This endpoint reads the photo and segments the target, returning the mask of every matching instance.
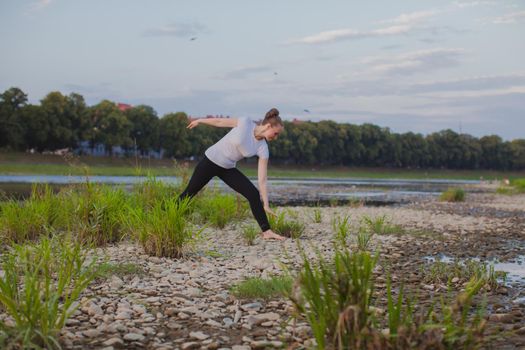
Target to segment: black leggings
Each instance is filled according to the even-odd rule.
[[[259,192],[249,179],[236,168],[226,169],[217,165],[205,156],[195,168],[192,176],[186,189],[180,194],[179,199],[188,197],[192,197],[198,193],[214,176],[218,176],[221,180],[237,192],[244,196],[249,202],[253,214],[263,232],[271,228],[261,201]]]

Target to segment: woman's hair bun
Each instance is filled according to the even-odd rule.
[[[269,123],[273,126],[279,125],[283,126],[283,122],[279,116],[279,111],[275,108],[271,108],[266,114],[264,119],[262,123],[264,125]]]
[[[266,119],[274,118],[279,116],[279,112],[276,108],[272,108],[266,113],[265,118]]]

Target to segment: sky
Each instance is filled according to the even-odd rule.
[[[30,102],[36,104],[51,91],[81,94],[91,106],[105,99],[135,105],[145,104],[154,108],[160,116],[170,112],[183,111],[193,116],[217,115],[244,116],[259,119],[272,107],[278,108],[285,119],[324,120],[357,124],[372,123],[399,133],[410,131],[425,134],[448,129],[478,137],[495,134],[506,140],[525,138],[525,0],[412,0],[331,1],[307,0],[188,0],[0,0],[0,92],[16,86],[28,94]]]

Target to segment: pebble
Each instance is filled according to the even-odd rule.
[[[201,341],[209,338],[210,336],[200,331],[196,332],[190,332],[190,334],[189,334],[191,338],[194,338]]]
[[[125,335],[124,335],[123,339],[129,341],[141,341],[145,339],[145,338],[142,334],[134,333],[129,333]]]

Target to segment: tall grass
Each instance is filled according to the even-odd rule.
[[[179,258],[183,256],[191,246],[199,232],[195,231],[188,221],[188,215],[191,200],[187,198],[179,201],[175,198],[169,198],[157,203],[149,210],[145,210],[142,208],[131,208],[127,224],[131,230],[135,232],[139,241],[147,254],[155,256]]]
[[[76,302],[82,292],[94,278],[96,274],[96,259],[88,260],[86,250],[78,243],[72,243],[67,240],[41,238],[41,242],[24,245],[14,245],[12,249],[3,256],[2,267],[4,274],[0,279],[0,304],[5,311],[14,321],[14,329],[7,333],[12,337],[8,342],[16,348],[61,348],[57,340],[57,336],[67,320],[78,306]]]
[[[0,204],[0,237],[4,243],[20,243],[35,240],[43,236],[48,236],[51,232],[64,229],[67,225],[67,213],[64,209],[63,200],[60,196],[54,194],[52,190],[48,185],[40,186],[34,185],[30,197],[26,201],[22,202],[14,200],[9,200]]]
[[[289,297],[299,312],[305,316],[311,328],[319,348],[324,349],[328,343],[335,344],[341,343],[342,347],[347,348],[356,341],[355,337],[359,336],[361,329],[369,327],[372,321],[370,309],[373,287],[373,277],[372,272],[377,261],[377,255],[373,256],[368,252],[361,252],[351,253],[346,249],[336,249],[332,262],[325,260],[319,253],[317,263],[311,263],[303,251],[303,266],[298,275],[298,290]]]
[[[74,208],[72,227],[77,233],[80,241],[92,243],[98,246],[117,242],[122,239],[125,232],[125,228],[123,224],[123,218],[127,216],[127,208],[129,208],[129,196],[120,188],[114,188],[107,186],[101,186],[92,184],[88,182],[81,191],[72,193],[71,198]]]
[[[134,185],[131,192],[131,204],[136,207],[141,206],[147,209],[151,208],[158,202],[170,198],[178,198],[178,191],[177,187],[163,182],[151,176],[144,182]]]
[[[208,223],[219,228],[224,228],[230,221],[241,219],[245,217],[247,212],[247,204],[237,196],[229,194],[223,194],[213,191],[208,191],[205,196],[200,196],[196,198],[195,211],[201,222]]]

